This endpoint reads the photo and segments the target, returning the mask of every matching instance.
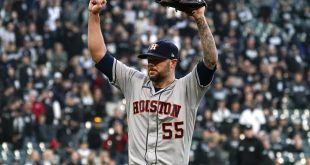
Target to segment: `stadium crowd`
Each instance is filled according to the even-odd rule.
[[[59,164],[81,165],[92,164],[126,164],[128,160],[127,151],[127,127],[124,98],[116,88],[110,85],[105,77],[96,70],[87,49],[87,32],[88,0],[5,0],[0,3],[0,164],[54,165]],[[208,22],[215,38],[219,54],[219,62],[214,80],[199,107],[190,158],[190,164],[218,165],[295,164],[310,164],[310,28],[310,2],[306,0],[218,0],[209,2],[207,12]],[[182,61],[178,64],[177,77],[183,77],[202,58],[201,49],[195,24],[191,18],[185,14],[159,6],[151,0],[108,0],[108,5],[102,12],[102,30],[109,51],[124,63],[144,72],[147,61],[137,59],[137,54],[145,52],[150,43],[164,38],[172,40],[179,48]]]

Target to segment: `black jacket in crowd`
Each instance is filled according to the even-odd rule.
[[[263,158],[263,147],[262,143],[256,138],[254,137],[252,138],[246,138],[243,140],[241,140],[238,149],[238,163],[236,164],[241,165],[261,165]]]

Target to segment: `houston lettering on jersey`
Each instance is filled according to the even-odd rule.
[[[147,112],[155,113],[158,112],[159,114],[166,115],[177,118],[179,114],[181,107],[180,105],[174,104],[167,102],[160,101],[154,100],[139,100],[141,101],[137,101],[133,102],[133,112],[135,115],[140,113]]]

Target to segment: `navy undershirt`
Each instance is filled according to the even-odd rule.
[[[201,85],[205,86],[209,84],[212,81],[214,73],[216,69],[216,68],[215,66],[213,70],[212,70],[205,66],[204,62],[200,61],[197,65],[197,70],[199,78],[200,84]]]
[[[106,75],[111,82],[113,81],[112,71],[114,60],[114,58],[111,53],[107,52],[103,58],[96,64],[95,65],[96,68]]]
[[[155,88],[155,92],[156,92],[162,89],[163,88]]]

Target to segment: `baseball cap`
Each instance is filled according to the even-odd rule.
[[[102,118],[100,117],[95,117],[94,119],[94,123],[101,123],[102,122]]]
[[[145,59],[151,56],[154,57],[164,58],[169,59],[176,59],[180,60],[178,52],[178,49],[176,45],[170,41],[166,40],[160,40],[155,43],[151,44],[147,52],[142,54],[138,55],[138,58]]]
[[[245,127],[246,130],[251,130],[252,129],[252,125],[250,124],[246,124]]]

